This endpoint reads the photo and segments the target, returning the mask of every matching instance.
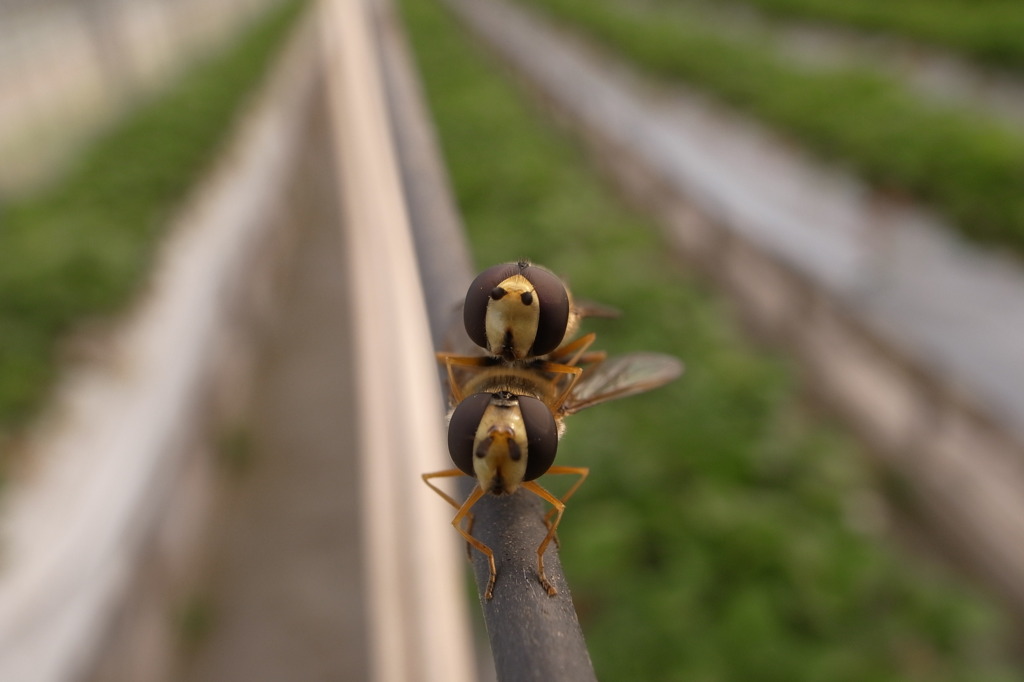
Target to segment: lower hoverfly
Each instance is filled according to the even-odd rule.
[[[484,598],[491,599],[497,575],[493,550],[471,535],[473,506],[486,494],[512,494],[522,487],[553,505],[545,518],[549,530],[537,548],[539,581],[550,596],[557,592],[544,573],[544,552],[555,534],[567,502],[590,473],[586,467],[553,466],[558,444],[565,428],[564,418],[590,406],[658,388],[681,375],[684,365],[674,357],[652,353],[634,353],[607,359],[596,353],[594,362],[586,366],[539,360],[524,367],[512,366],[498,358],[487,358],[488,363],[459,364],[463,356],[437,354],[447,367],[452,406],[449,412],[448,449],[456,468],[422,475],[424,482],[458,511],[451,523],[470,545],[488,557],[489,577]],[[461,504],[434,485],[432,479],[468,475],[478,482],[469,497]],[[534,481],[545,473],[580,476],[560,499]],[[461,381],[456,378],[457,371],[466,375]],[[553,360],[566,359],[556,355]]]

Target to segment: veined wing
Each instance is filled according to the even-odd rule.
[[[683,363],[675,357],[656,353],[632,353],[607,359],[586,369],[560,410],[563,415],[569,415],[596,404],[649,391],[668,383],[681,375],[684,369]]]

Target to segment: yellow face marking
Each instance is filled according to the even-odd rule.
[[[485,409],[474,439],[473,467],[479,485],[486,492],[513,494],[524,479],[528,454],[526,431],[518,404],[492,404]]]
[[[505,292],[498,298],[491,297],[488,301],[485,320],[485,329],[489,350],[492,354],[515,359],[521,359],[527,357],[536,337],[540,318],[539,299],[532,284],[524,276],[516,274],[502,281],[494,290]]]

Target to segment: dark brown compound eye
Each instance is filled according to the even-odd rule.
[[[530,351],[531,355],[543,355],[554,351],[563,339],[567,328],[570,309],[568,294],[564,285],[558,277],[546,269],[532,265],[525,268],[522,273],[532,284],[538,298],[540,314],[537,333]]]
[[[448,449],[453,462],[458,469],[470,476],[475,476],[473,465],[473,454],[475,437],[484,413],[490,403],[492,396],[487,393],[477,393],[467,397],[457,405],[449,422],[448,431]]]
[[[568,322],[570,309],[568,294],[561,280],[547,269],[523,261],[516,263],[509,263],[492,266],[479,274],[468,289],[464,307],[464,324],[468,335],[479,347],[488,348],[486,329],[487,301],[500,299],[505,293],[495,296],[500,289],[499,284],[513,275],[520,274],[530,281],[534,288],[539,304],[539,317],[537,333],[530,351],[530,355],[544,355],[556,349],[564,337]],[[532,305],[533,295],[523,295],[522,300],[525,305]]]
[[[555,459],[558,443],[558,432],[556,423],[550,409],[540,400],[526,396],[519,396],[518,401],[526,431],[528,444],[527,455],[527,464],[524,480],[533,480],[541,476],[551,467]]]

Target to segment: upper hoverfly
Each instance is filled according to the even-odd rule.
[[[493,356],[510,363],[525,361],[552,353],[575,335],[582,318],[587,316],[612,317],[618,314],[616,310],[595,304],[577,302],[561,279],[548,270],[524,260],[490,267],[479,274],[468,289],[463,310],[464,325],[470,340]],[[578,346],[584,349],[595,339],[592,333],[577,341]]]
[[[578,341],[564,344],[540,357],[506,360],[503,354],[481,357],[438,353],[438,357],[446,364],[452,406],[449,412],[448,449],[456,468],[422,475],[424,481],[458,511],[451,522],[469,544],[488,558],[489,578],[484,598],[491,599],[497,574],[493,551],[461,525],[465,518],[472,524],[471,508],[486,494],[512,494],[521,486],[553,505],[547,517],[549,531],[537,548],[539,581],[551,596],[557,592],[545,576],[543,556],[560,523],[565,503],[589,475],[588,468],[553,466],[559,441],[565,430],[564,418],[588,407],[657,388],[682,374],[683,364],[672,356],[650,353],[637,353],[606,359],[603,353],[592,353],[585,357]],[[466,474],[478,481],[469,497],[461,504],[435,486],[430,480]],[[580,477],[561,498],[557,498],[534,481],[545,473],[576,475]]]

